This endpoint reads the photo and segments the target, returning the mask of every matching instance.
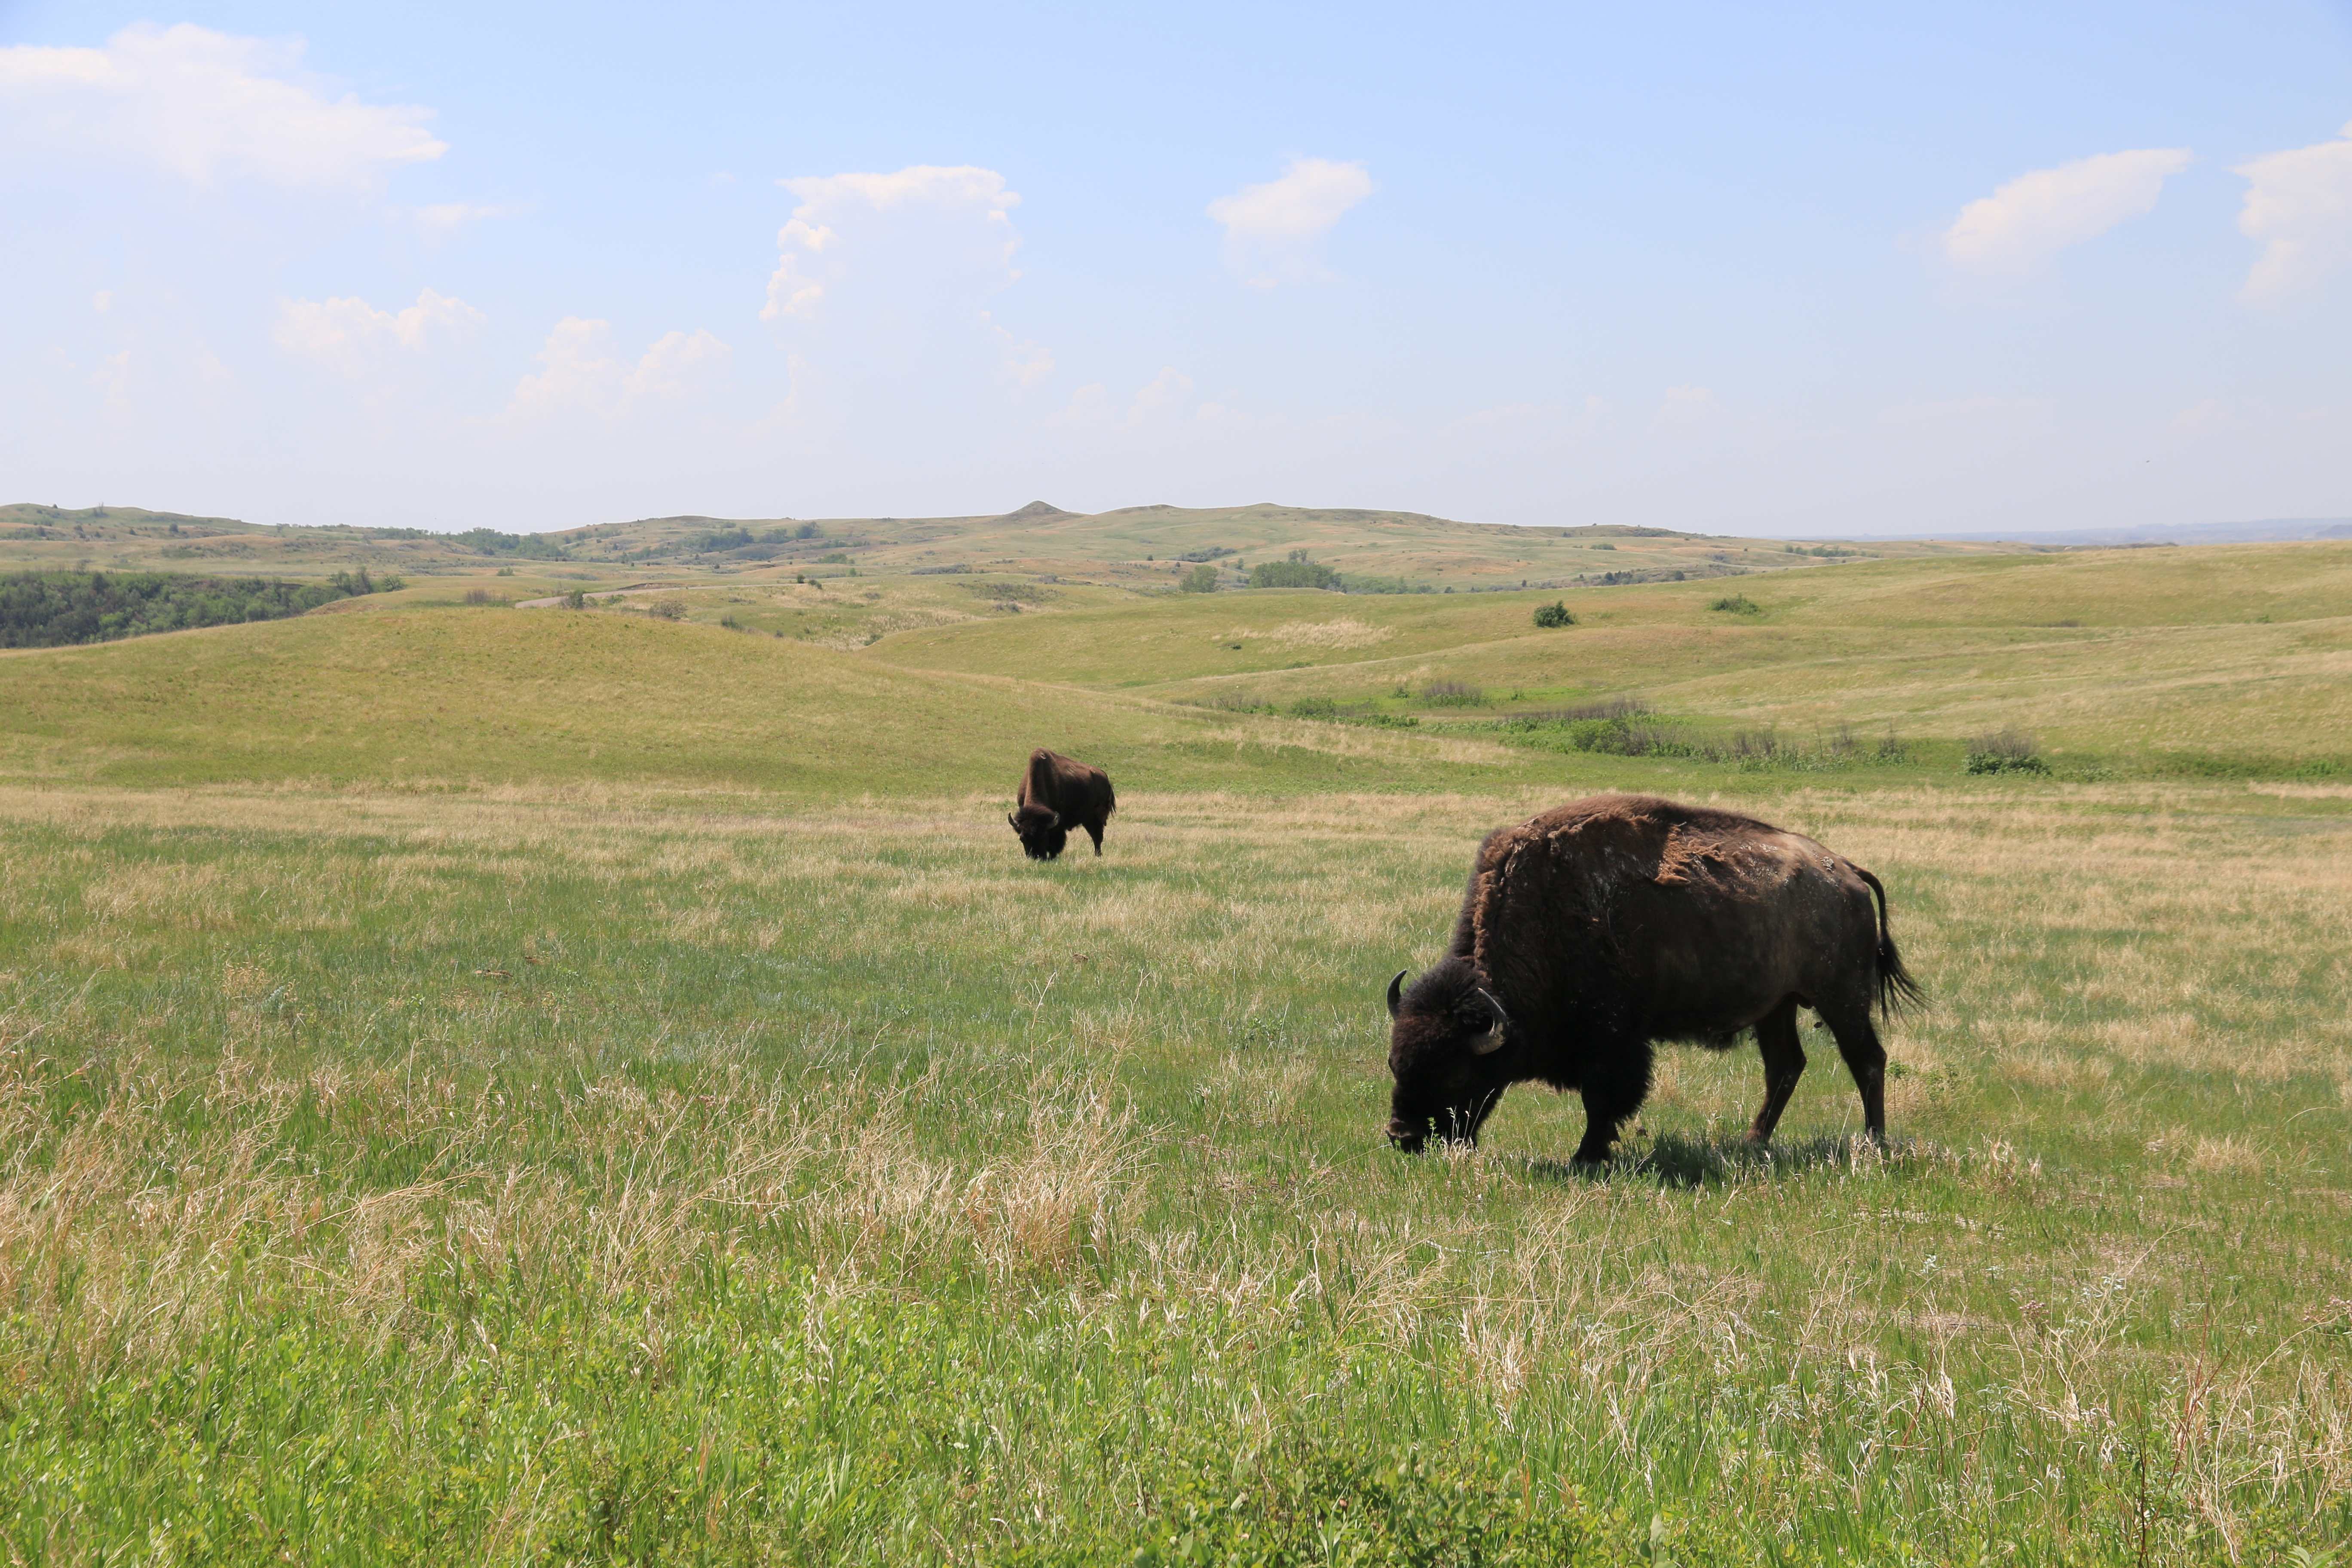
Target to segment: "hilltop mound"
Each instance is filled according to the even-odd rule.
[[[1083,515],[1067,511],[1041,500],[1031,502],[1014,511],[1007,513],[993,521],[1000,523],[1014,523],[1053,521],[1077,517]]]

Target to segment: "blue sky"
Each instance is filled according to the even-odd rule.
[[[1076,7],[197,5],[0,4],[1,498],[211,511],[266,521],[545,528],[654,513],[824,516],[1255,501],[1410,508],[1470,519],[1793,534],[2087,525],[2352,513],[2352,5],[1838,7]]]

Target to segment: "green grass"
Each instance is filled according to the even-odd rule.
[[[1187,689],[1180,634],[1324,624],[1302,602],[1395,634],[1262,680],[1391,698],[1399,674],[1349,668],[1403,641],[1505,668],[1488,615],[1528,625],[1513,595],[1387,602],[1286,595],[1070,603],[838,650],[715,626],[716,588],[679,624],[632,614],[367,605],[299,620],[0,658],[0,1537],[25,1562],[518,1562],[2196,1564],[2317,1563],[2352,1530],[2352,784],[1962,773],[1959,727],[1907,763],[1808,773],[1535,748],[1471,715],[1407,730],[1169,705],[1118,683],[1163,666],[1156,690]],[[1761,1089],[1754,1054],[1672,1048],[1623,1158],[1598,1177],[1570,1169],[1580,1109],[1522,1087],[1476,1153],[1410,1160],[1385,1148],[1382,984],[1440,951],[1478,836],[1572,794],[1648,786],[1759,812],[1873,868],[1932,1005],[1890,1029],[1892,1151],[1857,1147],[1858,1106],[1832,1050],[1817,1049],[1769,1161],[1738,1142]],[[2144,753],[2194,747],[2209,685],[2257,706],[2295,681],[2335,557],[2279,552],[2184,598],[2166,552],[1979,571],[1973,625],[1911,626],[1943,567],[1867,565],[1748,587],[1766,610],[1746,664],[1704,639],[1706,584],[1611,591],[1541,647],[1617,634],[1645,693],[1706,683],[1801,710],[1811,661],[1847,658],[1843,708],[1877,700],[1855,673],[1912,659],[1958,693],[1979,644],[2095,587],[2115,625],[2069,636],[2157,638],[2194,678],[2158,686],[2116,648],[2069,667],[2083,710],[2141,702]],[[1051,737],[1120,781],[1106,857],[1026,863],[1001,817],[1022,754]],[[2282,744],[2341,754],[2339,700],[2322,691]],[[1068,674],[1020,658],[1062,647],[1104,661]]]
[[[1413,1162],[1383,1149],[1379,984],[1436,950],[1469,844],[1527,801],[1325,796],[1234,814],[1198,797],[1130,798],[1104,859],[1033,868],[989,814],[942,802],[890,808],[679,810],[562,798],[17,793],[4,799],[11,906],[0,928],[6,1113],[5,1539],[68,1562],[165,1540],[182,1560],[358,1559],[962,1561],[1172,1541],[1193,1502],[1242,1500],[1229,1527],[1280,1535],[1284,1485],[1317,1468],[1433,1463],[1518,1500],[1498,1529],[1590,1537],[1596,1562],[1646,1552],[1651,1519],[1685,1562],[1952,1561],[2024,1542],[2023,1562],[2130,1561],[2140,1455],[2159,1563],[2352,1525],[2341,1434],[2352,1415],[2345,870],[2352,827],[2340,798],[2114,797],[2067,808],[1964,792],[1754,800],[1876,868],[1936,1009],[1895,1036],[1892,1157],[1857,1154],[1853,1089],[1820,1051],[1769,1163],[1733,1141],[1758,1089],[1751,1057],[1675,1052],[1627,1160],[1600,1181],[1570,1173],[1575,1107],[1522,1089],[1478,1155]]]
[[[2321,763],[2352,773],[2352,546],[2333,543],[1881,562],[1750,580],[1745,595],[1765,613],[1754,617],[1709,610],[1720,587],[1702,582],[1585,590],[1569,601],[1580,625],[1565,635],[1530,627],[1531,606],[1555,596],[1530,593],[1400,598],[1253,592],[1157,602],[1147,612],[1121,605],[905,633],[873,650],[896,664],[1014,673],[1052,670],[1059,679],[1183,700],[1242,699],[1286,707],[1303,696],[1358,703],[1449,680],[1518,696],[1529,709],[1636,692],[1663,712],[1705,722],[1809,731],[1849,724],[1858,732],[1951,742],[2011,726],[2036,732],[2062,763],[2071,755],[2158,772],[2288,775]]]
[[[1433,784],[1450,775],[1440,759],[1465,747],[1408,737],[1379,741],[1328,724],[1271,724],[989,676],[909,669],[804,643],[625,613],[443,606],[379,608],[354,603],[341,615],[0,658],[0,775],[144,785],[268,781],[443,787],[510,783],[659,783],[682,788],[782,790],[812,799],[953,790],[1009,796],[1030,748],[1043,742],[1095,758],[1122,780],[1160,786],[1244,788]],[[1525,766],[1497,747],[1487,747],[1496,773]]]

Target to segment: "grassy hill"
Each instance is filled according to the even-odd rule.
[[[1433,588],[1727,574],[1862,559],[1924,557],[2013,547],[1906,542],[1868,546],[1745,540],[1609,525],[1545,528],[1463,523],[1416,513],[1261,505],[1208,510],[1148,506],[1080,516],[1039,502],[1003,516],[798,520],[665,517],[520,536],[486,528],[449,532],[404,528],[271,526],[121,508],[68,510],[23,503],[0,508],[0,567],[272,571],[309,576],[363,566],[424,574],[478,572],[501,566],[556,574],[555,581],[606,583],[651,572],[667,578],[790,574],[793,571],[856,565],[867,574],[976,571],[1081,577],[1137,586],[1168,584],[1194,558],[1227,570],[1301,550],[1360,581]]]
[[[1173,580],[1191,564],[1206,562],[1225,572],[1301,550],[1353,580],[1434,588],[1575,583],[1614,575],[1625,581],[1782,569],[1843,560],[1940,555],[1990,548],[1915,542],[1867,546],[1756,541],[1612,525],[1540,527],[1464,523],[1412,512],[1257,505],[1199,510],[1154,504],[1081,515],[1039,502],[1000,516],[917,519],[730,520],[688,517],[600,525],[552,534],[583,560],[658,560],[743,567],[782,558],[802,563],[839,552],[869,571],[967,569],[1024,573],[1074,573],[1138,585]]]
[[[1007,795],[1030,748],[1047,743],[1097,758],[1149,788],[1435,783],[1440,758],[1483,748],[1413,736],[1372,738],[1319,724],[1245,725],[1229,716],[983,675],[906,668],[798,641],[619,612],[518,611],[499,606],[387,606],[345,600],[340,613],[91,647],[0,655],[0,773],[21,778],[137,784],[287,781],[447,786],[529,781],[625,783],[778,791],[814,798],[975,792]],[[1491,744],[1482,750],[1498,765],[1521,762]]]
[[[10,656],[0,694],[0,753],[13,766],[87,777],[662,778],[841,791],[987,787],[1032,742],[1086,749],[1197,785],[1213,782],[1204,737],[1257,736],[1332,758],[1328,778],[1428,784],[1431,747],[1452,746],[1508,773],[1556,768],[1502,727],[1514,717],[1626,697],[1707,734],[1772,726],[1801,741],[1848,727],[1872,743],[1890,733],[1949,765],[1969,736],[2012,727],[2031,731],[2057,762],[2093,770],[2288,776],[2352,767],[2352,543],[2321,543],[1876,562],[1745,580],[1734,611],[1719,580],[1527,593],[1364,596],[1282,590],[1180,595],[980,574],[672,584],[576,611],[436,603],[428,587],[341,603],[294,623],[218,630],[69,656]],[[1324,713],[1415,723],[1409,732],[1242,712]],[[1577,624],[1539,631],[1532,608],[1565,595]]]
[[[1188,596],[908,631],[876,645],[877,657],[910,667],[1046,674],[1066,681],[1182,700],[1288,706],[1316,697],[1436,720],[1459,710],[1433,707],[1423,695],[1433,682],[1475,688],[1496,714],[1636,694],[1664,711],[1730,724],[1835,727],[1948,741],[2011,724],[2035,730],[2049,744],[2121,762],[2167,757],[2184,765],[2276,771],[2322,760],[2352,766],[2352,545],[2328,542],[2168,551],[2009,555],[1858,564],[1741,583],[1742,611],[1716,609],[1726,585],[1702,581],[1569,592],[1575,626],[1538,630],[1531,610],[1554,594],[1367,597],[1262,592]]]
[[[712,565],[583,609],[509,607],[566,579],[491,565],[283,620],[0,657],[0,1552],[23,1562],[754,1562],[1085,1568],[1150,1562],[1837,1568],[1865,1563],[2083,1568],[2330,1563],[2352,1506],[2352,784],[2320,769],[2352,753],[2348,544],[1911,559],[1710,581],[1401,597],[1268,591],[1187,595],[1066,572]],[[1599,1173],[1563,1164],[1583,1125],[1575,1096],[1513,1089],[1478,1150],[1408,1160],[1383,1146],[1386,977],[1441,952],[1482,833],[1598,787],[1649,789],[1752,810],[1872,867],[1929,1005],[1888,1024],[1890,1148],[1858,1143],[1855,1091],[1819,1046],[1769,1155],[1740,1140],[1761,1089],[1754,1051],[1668,1047],[1621,1158]],[[1894,760],[1604,754],[1517,713],[1615,694],[1696,724],[1895,722],[1921,743]],[[1001,818],[1021,758],[1040,741],[1108,764],[1121,795],[1104,858],[1025,862]],[[1957,736],[2010,719],[2043,725],[2058,772],[1964,774]],[[1578,624],[1538,634],[1531,608],[1560,596]]]

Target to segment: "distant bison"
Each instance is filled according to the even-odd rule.
[[[1006,819],[1019,837],[1025,853],[1033,859],[1054,859],[1064,850],[1071,826],[1082,827],[1090,836],[1097,857],[1100,855],[1105,827],[1118,803],[1108,776],[1099,769],[1040,748],[1032,753],[1017,793],[1015,808]]]
[[[1884,1142],[1884,1053],[1871,1016],[1919,994],[1887,931],[1884,889],[1874,877],[1809,839],[1740,816],[1638,795],[1605,795],[1576,802],[1492,834],[1482,843],[1447,956],[1405,988],[1402,971],[1391,983],[1392,1106],[1388,1135],[1402,1149],[1417,1152],[1428,1136],[1471,1142],[1508,1085],[1530,1079],[1580,1092],[1589,1121],[1576,1161],[1606,1161],[1621,1124],[1643,1104],[1650,1086],[1654,1040],[1685,1040],[1723,1050],[1753,1026],[1763,1059],[1767,1090],[1748,1137],[1768,1142],[1806,1064],[1795,1018],[1800,1005],[1814,1008],[1831,1030],[1859,1089],[1869,1135]]]

